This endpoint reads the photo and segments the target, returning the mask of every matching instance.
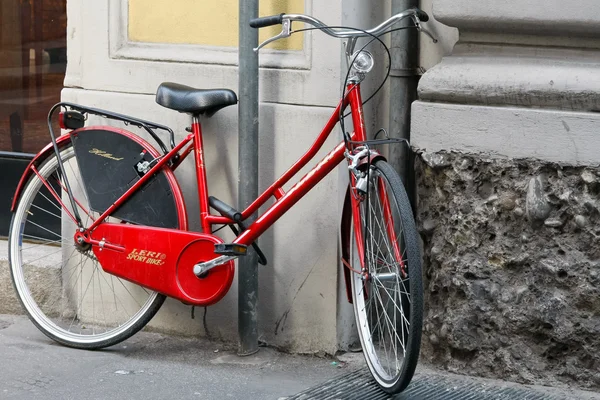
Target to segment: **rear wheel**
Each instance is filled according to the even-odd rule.
[[[13,216],[9,236],[9,258],[12,278],[18,297],[33,323],[45,334],[60,343],[72,347],[88,349],[94,349],[110,346],[125,340],[145,326],[156,313],[165,300],[164,296],[104,272],[89,245],[78,245],[74,239],[76,224],[67,216],[73,213],[65,189],[65,180],[60,172],[57,156],[53,152],[38,168],[37,174],[33,174],[25,186]],[[99,214],[91,212],[72,144],[69,143],[60,154],[68,180],[76,198],[78,210],[85,226],[89,226]],[[119,222],[111,217],[111,222]]]
[[[353,227],[350,242],[351,265],[354,270],[351,280],[353,302],[357,326],[365,358],[371,373],[382,389],[389,393],[397,393],[405,389],[412,379],[419,357],[422,327],[423,297],[422,276],[417,233],[409,201],[399,176],[385,161],[377,161],[370,168],[367,193],[359,194],[353,189]]]

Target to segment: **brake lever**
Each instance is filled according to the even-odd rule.
[[[421,31],[431,38],[432,42],[434,43],[438,43],[438,40],[434,37],[432,33],[431,33],[427,30],[421,27],[420,31]]]
[[[284,38],[290,37],[292,32],[291,31],[291,23],[290,19],[283,19],[282,24],[282,32],[277,35],[263,42],[257,47],[253,49],[254,52],[258,52],[261,48],[277,40]]]
[[[431,33],[421,25],[420,19],[415,15],[413,15],[412,18],[416,28],[425,34],[430,37],[433,43],[437,43],[438,41],[433,35],[432,33]]]

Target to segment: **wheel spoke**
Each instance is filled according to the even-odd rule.
[[[45,213],[53,216],[59,219],[61,219],[61,216],[52,212],[49,211],[34,204],[32,204],[32,208],[33,207],[40,210]]]
[[[115,306],[115,310],[116,312],[117,300],[120,303],[123,308],[123,310],[128,316],[128,318],[131,318],[131,315],[129,314],[125,305],[119,296],[116,295],[116,293],[115,289],[114,289],[113,275],[110,275],[111,281],[110,285],[111,285],[113,293]],[[102,275],[101,275],[107,285],[108,285],[108,282],[105,277],[103,273]],[[120,279],[118,278],[114,278],[115,279],[122,283]]]
[[[41,192],[38,193],[38,194],[49,203],[54,206],[54,207],[60,211],[62,211],[62,209],[57,203],[46,196]]]
[[[41,229],[58,237],[62,238],[62,236],[61,235],[56,233],[56,232],[51,231],[51,230],[44,227],[38,224],[31,221],[29,221],[27,222]]]
[[[396,303],[396,301],[391,298],[390,293],[386,290],[384,286],[382,286],[383,290],[387,293],[388,302],[391,302],[394,306],[394,310],[396,310],[400,311],[402,318],[406,323],[407,326],[410,326],[410,323],[406,317],[404,313],[403,308]],[[380,303],[384,309],[389,305],[383,305],[383,301],[381,300],[381,296],[379,295],[378,299]],[[388,317],[386,313],[385,317],[389,319],[389,315]],[[375,291],[375,292],[379,294],[379,291]],[[397,292],[394,292],[394,298],[396,293]],[[392,325],[395,326],[397,325]],[[404,350],[404,345],[403,348]]]

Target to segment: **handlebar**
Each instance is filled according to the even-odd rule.
[[[341,38],[375,36],[382,33],[392,25],[407,17],[416,16],[421,22],[426,22],[430,19],[427,13],[415,7],[393,16],[378,26],[370,30],[338,29],[329,28],[326,24],[315,18],[307,15],[299,14],[282,14],[258,18],[250,20],[250,26],[254,28],[260,28],[280,24],[285,19],[293,21],[303,22],[321,29],[325,33],[331,36]]]
[[[268,44],[276,40],[288,37],[292,34],[291,24],[293,21],[302,22],[315,27],[332,37],[349,39],[350,46],[346,48],[351,50],[359,37],[371,37],[378,36],[386,32],[388,28],[406,18],[412,17],[415,23],[415,27],[429,35],[436,41],[431,34],[421,27],[420,22],[426,22],[430,19],[427,13],[415,7],[405,10],[404,12],[394,15],[379,25],[369,30],[365,30],[338,28],[332,28],[315,18],[304,14],[282,14],[252,19],[249,23],[252,28],[259,28],[282,24],[283,28],[280,34],[267,40],[254,49],[256,51]]]

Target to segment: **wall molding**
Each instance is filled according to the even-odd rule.
[[[238,52],[236,47],[222,47],[191,44],[155,43],[131,41],[128,36],[128,0],[110,0],[109,7],[109,58],[114,59],[125,59],[153,61],[238,66]],[[261,67],[268,68],[311,70],[312,64],[312,31],[304,31],[303,50],[285,50],[261,49],[259,61]],[[305,14],[311,14],[312,8],[312,0],[305,0]]]

